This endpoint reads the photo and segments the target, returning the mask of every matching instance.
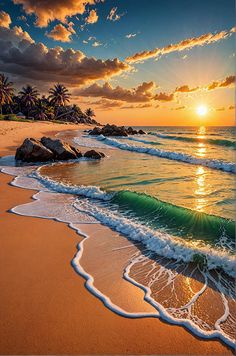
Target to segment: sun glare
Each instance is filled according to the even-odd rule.
[[[201,106],[198,106],[196,110],[198,115],[200,116],[204,116],[206,115],[208,111],[207,106],[203,105],[199,105]]]

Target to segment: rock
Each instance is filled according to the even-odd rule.
[[[108,124],[101,128],[97,127],[96,127],[88,133],[90,134],[88,135],[99,135],[101,134],[105,136],[124,136],[140,134],[147,134],[142,130],[137,131],[137,130],[132,128],[132,127],[125,128],[124,126],[117,126]]]
[[[132,134],[133,130],[133,128],[132,127],[128,127],[127,130],[128,134]]]
[[[45,137],[41,138],[41,143],[48,149],[52,151],[56,160],[62,160],[75,159],[81,157],[82,157],[82,155],[80,151],[66,143],[58,139],[54,140],[48,137]]]
[[[138,134],[142,134],[142,135],[147,133],[141,129],[138,131]]]
[[[89,150],[91,151],[87,151],[84,155],[84,157],[89,158],[96,159],[100,159],[106,156],[105,155],[104,153],[93,150]]]
[[[70,145],[68,146],[70,147],[73,152],[74,150],[75,155],[76,153],[77,158],[83,157],[82,156],[82,154],[80,150]]]
[[[120,127],[119,127],[115,125],[110,125],[108,124],[101,128],[96,127],[88,134],[91,135],[99,135],[101,134],[105,136],[128,136],[127,130],[126,130],[124,126]]]
[[[100,135],[101,133],[101,129],[98,127],[94,127],[94,129],[89,132],[89,135]]]
[[[21,146],[17,148],[16,152],[15,157],[16,160],[20,160],[26,162],[45,162],[53,159],[54,155],[52,151],[44,146],[41,142],[32,138],[26,138]]]

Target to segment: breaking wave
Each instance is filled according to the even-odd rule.
[[[140,146],[130,145],[126,143],[121,142],[116,139],[109,138],[102,135],[96,137],[98,140],[111,146],[117,147],[123,150],[131,151],[135,152],[148,154],[154,156],[182,162],[195,165],[199,165],[207,167],[214,169],[232,173],[236,173],[236,167],[234,163],[220,160],[214,159],[199,158],[188,154],[178,152],[170,151],[166,151],[156,148],[152,148]]]
[[[151,135],[164,139],[175,140],[187,142],[193,142],[197,143],[202,142],[219,146],[222,146],[231,148],[235,148],[236,146],[236,142],[234,141],[223,139],[213,139],[209,138],[193,137],[180,136],[170,135],[152,132],[149,132],[149,135]]]

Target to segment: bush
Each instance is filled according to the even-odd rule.
[[[0,115],[0,121],[9,121],[24,122],[32,122],[32,120],[29,120],[24,118],[18,117],[14,114],[8,114],[6,115]]]

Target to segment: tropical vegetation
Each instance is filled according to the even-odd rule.
[[[5,119],[5,120],[26,121],[36,120],[45,121],[70,122],[77,123],[98,124],[94,118],[96,113],[89,107],[84,113],[79,106],[75,104],[70,105],[70,99],[71,95],[68,90],[64,85],[59,83],[50,88],[48,96],[42,95],[39,92],[36,87],[29,85],[24,86],[17,94],[13,84],[4,74],[0,74],[0,120]]]

